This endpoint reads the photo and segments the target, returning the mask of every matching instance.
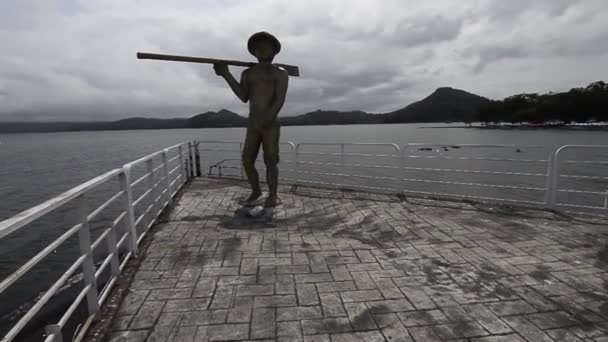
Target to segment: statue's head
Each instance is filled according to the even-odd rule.
[[[277,38],[268,32],[262,31],[254,34],[249,38],[247,46],[250,53],[256,57],[259,61],[268,62],[272,61],[275,55],[279,53],[281,48],[281,45]]]

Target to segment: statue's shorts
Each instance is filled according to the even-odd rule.
[[[279,161],[279,148],[280,128],[280,124],[273,124],[269,129],[264,129],[252,125],[247,127],[245,142],[242,154],[242,160],[245,165],[253,166],[257,157],[260,146],[262,144],[264,161],[266,165],[276,165]]]

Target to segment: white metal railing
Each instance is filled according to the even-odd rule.
[[[75,298],[56,323],[47,326],[45,341],[61,342],[63,338],[62,331],[78,307],[86,300],[87,318],[80,329],[83,333],[98,316],[99,307],[103,304],[129,259],[137,255],[138,245],[161,213],[171,202],[176,193],[193,174],[193,168],[190,143],[182,143],[149,155],[125,165],[121,168],[109,171],[62,194],[6,220],[0,222],[0,239],[21,229],[37,219],[70,203],[78,205],[79,223],[70,228],[7,277],[0,282],[0,295],[14,284],[71,237],[78,235],[79,252],[76,259],[10,329],[0,341],[5,342],[13,341],[67,281],[70,276],[81,270],[83,275],[83,287]],[[120,209],[116,216],[93,242],[91,238],[90,222],[113,205],[119,205]],[[121,188],[102,203],[91,211],[87,197],[102,185],[118,180]],[[97,268],[94,262],[94,252],[102,243],[106,245],[108,253]],[[146,167],[146,173],[136,180],[132,180],[132,169],[144,163]],[[134,199],[133,188],[145,184],[147,189],[138,197]],[[139,215],[135,216],[135,208],[140,204],[148,204]],[[111,275],[107,280],[102,279],[101,274],[109,268]],[[124,255],[119,254],[121,249],[125,250]],[[122,222],[123,230],[118,230]]]
[[[386,191],[411,196],[468,200],[525,205],[544,208],[590,210],[601,215],[608,215],[608,185],[598,190],[561,189],[559,179],[568,178],[602,181],[608,181],[608,173],[597,175],[587,175],[574,172],[564,174],[561,165],[571,163],[586,165],[596,164],[608,167],[608,160],[562,160],[563,151],[573,149],[589,150],[600,149],[608,151],[608,146],[571,145],[555,148],[538,145],[496,144],[453,144],[411,143],[401,146],[391,143],[327,143],[305,142],[300,143],[284,142],[289,148],[281,151],[293,157],[288,161],[291,168],[281,168],[282,179],[294,184],[306,184],[378,191]],[[569,204],[568,198],[558,202],[556,194],[560,193],[581,194],[601,196],[601,203],[594,205]],[[234,149],[217,148],[224,141],[207,141],[216,145],[214,149],[200,149],[200,151],[213,151],[221,153],[240,152],[243,146],[241,142],[225,142],[234,145]],[[304,149],[313,146],[326,148],[322,151],[308,151]],[[323,157],[325,160],[307,160],[307,156]],[[456,180],[461,175],[472,176],[470,180]],[[346,184],[347,179],[359,179],[355,184]],[[477,156],[471,152],[480,150],[488,152]],[[441,189],[453,186],[455,191],[448,192]],[[366,152],[351,151],[358,148],[366,148]],[[432,166],[426,165],[429,161],[441,164]],[[415,172],[418,176],[408,176],[406,172]],[[490,194],[479,194],[483,189]],[[422,185],[424,189],[420,189],[416,184]],[[463,151],[460,155],[453,151]],[[491,155],[500,152],[504,155]],[[308,170],[304,167],[314,167]]]
[[[589,168],[595,165],[604,167],[608,170],[608,160],[597,159],[593,160],[580,159],[564,156],[569,151],[579,151],[591,150],[608,152],[608,146],[604,145],[566,145],[557,149],[554,154],[552,162],[553,171],[549,188],[549,204],[554,207],[563,208],[568,211],[575,209],[583,209],[598,210],[608,212],[608,172],[601,175],[596,175],[582,174]],[[603,187],[591,190],[587,189],[565,188],[559,188],[562,182],[567,179],[581,181],[594,182]],[[589,204],[573,203],[574,202],[557,198],[559,194],[572,195],[587,195],[597,199]],[[563,171],[569,173],[562,173],[562,169],[567,166],[585,166],[584,171],[580,169],[576,169],[568,171]],[[592,182],[591,186],[596,186]]]

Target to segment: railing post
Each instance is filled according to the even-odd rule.
[[[168,150],[166,149],[162,151],[162,156],[163,170],[166,184],[167,198],[167,205],[170,205],[172,201],[171,181],[169,172],[168,161],[168,156],[167,158]]]
[[[131,186],[130,171],[130,166],[123,166],[123,172],[119,176],[119,180],[121,188],[124,192],[123,201],[126,214],[125,219],[126,224],[125,227],[130,236],[129,243],[129,248],[134,257],[138,254],[137,235],[135,224],[134,212],[133,207],[133,198]]]
[[[194,175],[193,165],[193,161],[192,144],[193,146],[192,142],[189,141],[188,144],[188,163],[187,161],[188,169],[188,174],[189,178],[193,177]]]
[[[181,182],[183,183],[185,182],[187,178],[186,173],[187,172],[184,164],[183,155],[183,149],[181,144],[180,146],[178,146],[179,159],[179,163],[180,167],[178,168],[180,176],[182,177]]]
[[[552,207],[552,203],[553,185],[554,160],[554,152],[550,152],[548,159],[548,162],[546,174],[547,174],[546,179],[545,203],[547,207]]]
[[[88,216],[88,211],[85,194],[83,194],[78,197],[79,215],[82,226],[79,230],[79,240],[80,254],[86,256],[82,264],[84,284],[90,286],[87,296],[87,306],[89,315],[97,316],[99,313],[97,282],[95,276],[95,269],[91,247],[90,228],[87,216]]]
[[[112,254],[111,261],[110,260],[111,271],[113,276],[118,276],[120,273],[120,267],[119,254],[117,246],[117,238],[116,231],[115,227],[111,227],[108,236],[106,240],[108,252]]]
[[[293,184],[297,187],[299,183],[298,181],[299,179],[299,175],[298,166],[299,162],[298,157],[299,156],[298,151],[300,145],[298,143],[293,150],[294,152],[293,159],[294,165],[293,169],[294,169],[295,180],[295,184]]]
[[[146,168],[148,175],[149,173],[148,181],[147,181],[149,189],[151,189],[149,196],[149,197],[151,199],[152,205],[155,198],[155,194],[153,190],[155,184],[153,170],[154,170],[153,161],[152,159],[148,159],[146,162]],[[149,222],[152,222],[157,218],[155,217],[154,204],[151,210],[150,209],[149,216],[151,221]],[[144,227],[148,227],[146,226],[144,222]]]
[[[405,175],[406,159],[406,154],[409,148],[408,144],[404,144],[401,152],[400,169],[399,168],[398,176],[401,180],[400,184],[401,186],[401,190],[402,196],[406,197],[405,196],[406,192],[406,179]]]
[[[195,142],[194,146],[195,162],[196,173],[196,177],[201,177],[201,163],[199,151],[199,142]]]
[[[608,190],[607,188],[605,195],[604,205],[604,209],[608,209]]]
[[[47,325],[45,328],[45,332],[47,336],[54,335],[54,337],[53,341],[56,342],[63,342],[63,335],[61,330],[61,326],[60,326],[56,324],[51,324],[53,325]]]
[[[560,153],[565,146],[561,146],[563,147],[558,148],[553,157],[551,181],[551,192],[548,205],[552,208],[556,207],[557,195],[557,190],[559,177],[559,173],[560,165],[559,166]]]
[[[345,161],[344,156],[344,151],[345,147],[344,143],[339,144],[341,145],[341,163],[343,166]]]
[[[243,161],[242,157],[243,149],[243,143],[241,142],[239,142],[239,156],[241,168],[240,166],[241,181],[242,180],[245,178],[244,173],[244,167],[242,161]],[[221,166],[220,168],[220,174],[221,172]]]

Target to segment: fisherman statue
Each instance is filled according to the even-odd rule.
[[[264,202],[264,208],[276,207],[277,201],[280,126],[278,115],[285,101],[288,84],[288,72],[279,66],[272,64],[273,59],[280,51],[281,45],[277,38],[266,32],[259,32],[254,34],[249,38],[247,46],[250,53],[258,59],[258,63],[244,70],[241,75],[240,82],[235,79],[228,69],[227,64],[221,63],[214,64],[214,69],[217,75],[222,76],[239,99],[244,102],[249,102],[249,117],[244,146],[242,153],[242,163],[252,192],[246,200],[247,204],[252,204],[262,196],[258,173],[255,167],[255,163],[261,145],[262,146],[264,162],[266,166],[266,176],[269,192]]]
[[[299,67],[292,65],[271,62],[281,49],[281,45],[277,38],[267,32],[259,32],[254,34],[249,38],[247,46],[249,52],[257,58],[258,62],[247,62],[231,60],[147,53],[137,52],[137,59],[147,59],[214,64],[215,73],[224,78],[238,98],[245,102],[249,102],[249,117],[244,147],[242,153],[242,163],[252,191],[245,203],[246,207],[254,206],[262,195],[258,173],[254,165],[261,145],[262,145],[266,167],[266,177],[269,193],[264,202],[264,208],[272,208],[276,206],[278,200],[277,196],[280,128],[278,114],[284,104],[288,85],[288,76],[299,76]],[[239,82],[234,78],[228,69],[228,65],[247,67],[242,73]],[[264,212],[260,205],[255,207],[260,208],[257,213]]]

